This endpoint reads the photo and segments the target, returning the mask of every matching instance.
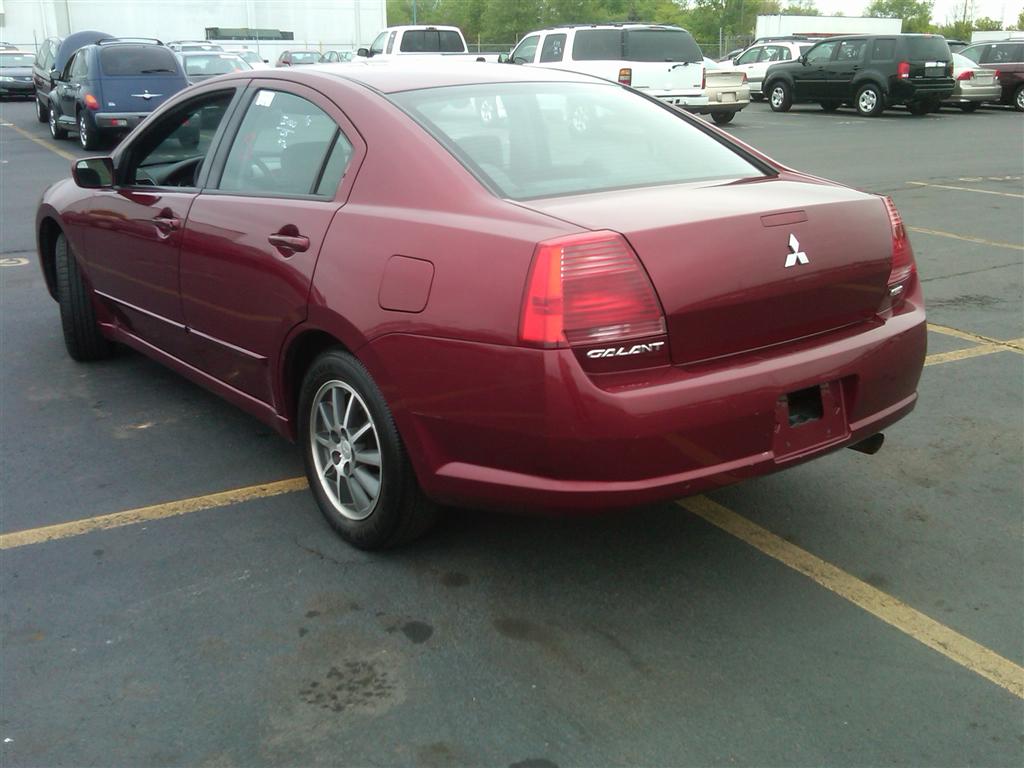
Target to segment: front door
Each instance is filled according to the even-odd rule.
[[[796,69],[794,76],[797,100],[810,99],[819,99],[828,96],[826,81],[826,66],[832,58],[839,44],[838,40],[818,44],[808,51],[805,61],[804,66]]]
[[[82,222],[86,246],[84,256],[94,288],[125,330],[177,357],[183,352],[184,320],[179,293],[179,254],[184,224],[199,190],[199,180],[219,122],[237,89],[229,88],[199,96],[180,106],[140,132],[118,157],[118,186],[102,193],[104,201],[93,206]]]
[[[837,55],[826,65],[827,96],[837,101],[851,101],[854,97],[852,82],[863,67],[863,63],[868,45],[868,38],[841,41]]]
[[[274,402],[272,379],[284,338],[293,327],[305,319],[311,278],[329,225],[346,198],[352,181],[344,172],[363,151],[359,137],[337,106],[315,91],[296,84],[273,81],[256,81],[246,96],[245,109],[230,147],[221,152],[223,169],[191,206],[181,253],[181,293],[189,341],[188,362],[244,393],[269,404]]]

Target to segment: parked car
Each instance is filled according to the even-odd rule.
[[[289,51],[285,50],[279,56],[276,65],[277,67],[300,66],[310,65],[319,63],[320,59],[320,52],[313,50],[305,50]]]
[[[573,25],[553,27],[527,34],[510,55],[510,63],[573,71],[605,78],[637,89],[668,104],[693,113],[710,114],[716,122],[726,123],[749,103],[749,89],[736,74],[722,72],[715,75],[718,84],[713,97],[709,99],[703,54],[690,33],[678,27],[628,23],[623,24]]]
[[[178,53],[195,51],[206,52],[218,52],[223,50],[221,45],[204,40],[189,41],[183,40],[167,42],[167,47]]]
[[[249,65],[253,69],[257,70],[272,69],[273,67],[267,59],[262,58],[259,53],[250,49],[232,49],[225,52],[235,54]]]
[[[835,37],[816,44],[796,61],[771,65],[765,75],[765,91],[773,111],[788,111],[793,103],[818,103],[826,112],[851,103],[862,116],[877,116],[886,108],[897,104],[906,105],[913,115],[922,115],[936,109],[954,90],[952,55],[943,37],[936,35],[901,34],[897,35],[868,35]]]
[[[10,43],[0,41],[0,51],[15,51],[19,50],[17,46]]]
[[[0,98],[20,98],[29,99],[34,97],[34,89],[32,77],[32,68],[35,57],[33,53],[16,50],[0,50]]]
[[[70,57],[83,45],[92,44],[104,39],[113,39],[113,35],[93,30],[84,30],[71,34],[64,38],[56,37],[46,38],[39,47],[33,66],[32,76],[36,94],[36,112],[38,121],[44,123],[48,121],[50,96],[56,85],[56,76],[63,71]]]
[[[953,94],[942,104],[958,107],[965,112],[973,112],[985,102],[999,102],[1003,91],[997,78],[998,72],[984,68],[962,55],[953,53],[955,86]]]
[[[353,57],[352,51],[344,51],[330,50],[323,53],[320,60],[324,63],[339,63],[350,62]]]
[[[952,53],[958,53],[964,48],[968,47],[970,43],[966,41],[962,40],[946,38],[947,45],[948,45]]]
[[[769,67],[776,63],[797,60],[812,47],[813,43],[807,42],[790,42],[785,41],[754,45],[731,60],[719,63],[719,68],[725,70],[737,70],[746,73],[752,100],[761,101],[765,98],[762,88],[764,77]]]
[[[238,71],[248,71],[253,68],[240,57],[232,53],[222,52],[189,51],[181,53],[178,57],[182,64],[189,83],[193,84],[220,75]]]
[[[1008,41],[988,42],[975,45],[962,49],[960,54],[985,68],[997,70],[997,78],[1001,86],[1001,94],[1000,103],[1012,106],[1018,111],[1024,111],[1024,40],[1009,40]]]
[[[164,105],[108,156],[78,160],[73,174],[45,191],[36,219],[40,263],[50,294],[58,301],[67,352],[76,360],[102,359],[116,342],[132,347],[212,390],[300,443],[312,494],[329,522],[354,545],[372,550],[410,539],[430,524],[434,501],[481,508],[596,509],[669,499],[778,470],[872,438],[913,410],[926,348],[925,313],[910,242],[893,201],[789,170],[695,118],[612,82],[543,67],[414,67],[299,68],[254,86],[246,72],[190,87]],[[174,137],[198,112],[210,107],[233,122],[195,150],[181,147]],[[464,105],[481,95],[504,101],[506,120],[483,131]],[[570,102],[588,103],[603,116],[583,138],[571,131]]]
[[[360,47],[356,52],[356,56],[381,60],[415,57],[420,58],[443,57],[451,59],[471,57],[475,61],[487,61],[496,62],[500,57],[496,54],[470,53],[460,27],[444,26],[403,25],[386,28],[377,35],[369,47]]]
[[[68,132],[78,132],[80,146],[88,150],[98,148],[103,137],[127,133],[159,105],[189,84],[182,67],[176,55],[158,41],[150,43],[107,39],[78,49],[64,67],[49,98],[49,127],[54,140],[66,138]]]

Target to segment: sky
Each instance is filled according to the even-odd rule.
[[[1002,20],[1004,25],[1014,23],[1024,6],[1022,0],[974,0],[974,18],[985,17]],[[816,0],[816,6],[824,15],[839,11],[848,16],[860,15],[868,4],[868,0]],[[933,21],[941,24],[952,20],[958,7],[962,10],[964,0],[935,0],[933,8]]]

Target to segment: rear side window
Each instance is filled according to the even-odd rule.
[[[876,39],[873,45],[871,57],[873,61],[887,61],[894,59],[895,47],[895,39]]]
[[[982,55],[980,63],[987,64],[999,64],[1022,61],[1024,50],[1014,50],[1017,49],[1024,49],[1024,45],[1008,44],[999,44],[989,45],[982,48]]]
[[[75,57],[70,72],[71,77],[75,78],[80,77],[84,77],[88,75],[87,55],[85,51],[80,51]]]
[[[847,63],[859,61],[862,57],[863,51],[867,44],[867,40],[850,40],[841,43],[837,59],[841,63]]]
[[[260,89],[251,103],[231,146],[219,186],[220,190],[285,195],[315,195],[324,186],[321,177],[328,154],[335,145],[339,129],[333,119],[309,101],[289,93]]]
[[[477,177],[501,197],[519,200],[709,180],[760,177],[765,173],[734,150],[693,125],[675,112],[628,90],[609,84],[530,82],[432,88],[395,93],[389,97],[413,117]],[[504,120],[482,129],[474,104],[489,100]]]
[[[681,30],[659,29],[629,29],[624,31],[624,60],[640,62],[702,62],[703,54],[693,38],[688,32]]]
[[[110,76],[130,76],[160,74],[178,74],[177,60],[170,50],[161,46],[151,45],[149,46],[118,46],[101,48],[100,61],[103,74]]]
[[[911,60],[938,61],[951,61],[951,53],[945,39],[939,36],[927,36],[919,37],[913,36],[904,38],[907,52],[907,58]]]
[[[620,60],[624,58],[622,38],[622,31],[618,29],[599,29],[595,30],[576,30],[572,52],[572,58],[577,61],[600,60]]]
[[[562,60],[565,48],[566,34],[560,33],[558,34],[548,34],[545,38],[540,57],[540,62],[557,62]]]
[[[456,53],[465,51],[460,34],[453,30],[411,30],[404,33],[400,46],[400,52],[425,53],[449,52]]]

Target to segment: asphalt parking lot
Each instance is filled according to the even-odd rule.
[[[78,365],[65,356],[56,304],[48,296],[34,256],[33,216],[40,193],[84,153],[72,141],[53,142],[27,102],[0,104],[0,634],[0,761],[4,765],[373,765],[558,767],[620,765],[1022,765],[1024,753],[1024,118],[998,108],[915,117],[896,109],[875,120],[806,106],[780,115],[754,103],[727,130],[787,165],[894,198],[910,230],[932,323],[918,409],[891,430],[878,456],[842,451],[785,472],[699,497],[592,518],[559,519],[450,511],[440,529],[409,548],[382,556],[357,552],[332,534],[305,489],[299,452],[261,424],[156,364],[129,352],[101,364]]]

